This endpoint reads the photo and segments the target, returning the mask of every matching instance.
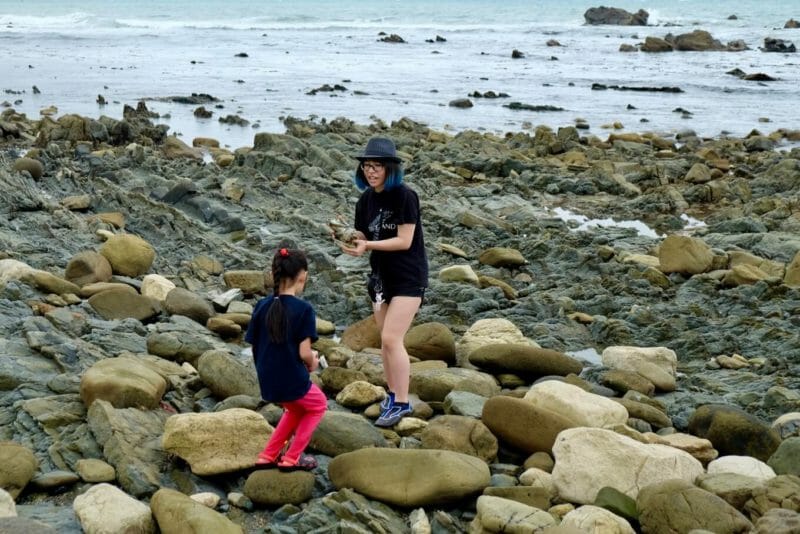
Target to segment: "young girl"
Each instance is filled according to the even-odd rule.
[[[256,303],[245,338],[251,344],[262,397],[266,401],[280,403],[285,410],[268,443],[255,462],[257,468],[278,468],[282,470],[313,469],[318,465],[313,456],[302,454],[327,407],[327,399],[319,387],[310,381],[309,372],[316,370],[319,364],[318,352],[311,349],[311,343],[317,340],[315,312],[310,304],[296,296],[304,289],[309,265],[305,254],[299,250],[281,248],[273,257],[272,266],[274,293]],[[286,451],[281,452],[291,439]]]
[[[371,271],[368,290],[373,306],[374,317],[381,334],[381,352],[386,380],[389,388],[388,395],[381,406],[382,412],[375,425],[385,427],[392,426],[414,411],[408,398],[410,376],[410,364],[403,340],[421,304],[428,281],[428,265],[425,247],[418,194],[403,184],[403,170],[393,140],[376,137],[369,140],[364,152],[357,157],[360,163],[356,170],[355,183],[363,192],[356,205],[355,226],[358,238],[352,247],[342,247],[345,253],[358,257],[369,251]]]

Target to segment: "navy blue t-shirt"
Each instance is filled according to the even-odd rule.
[[[280,300],[287,322],[287,340],[278,344],[271,342],[266,323],[267,312],[276,297],[272,295],[260,300],[255,307],[244,340],[253,345],[253,355],[262,398],[270,402],[289,402],[303,397],[308,391],[311,385],[309,373],[300,357],[299,344],[309,337],[312,342],[317,340],[315,311],[309,303],[292,295],[279,295]]]

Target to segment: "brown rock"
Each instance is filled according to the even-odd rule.
[[[23,157],[16,160],[13,165],[13,170],[20,172],[27,171],[36,181],[42,178],[44,171],[44,166],[37,160],[30,158]]]
[[[528,401],[504,396],[496,396],[489,399],[484,406],[481,420],[492,432],[502,440],[527,453],[542,452],[552,453],[552,448],[558,434],[563,430],[574,426],[573,422],[557,413],[534,405]]]
[[[114,272],[128,277],[137,277],[146,273],[150,268],[155,258],[155,250],[151,245],[141,238],[132,234],[119,234],[111,236],[98,251],[108,260]]]
[[[65,278],[80,287],[97,282],[109,282],[113,275],[111,265],[104,256],[94,251],[87,250],[77,254],[70,259],[65,270]]]
[[[380,333],[373,317],[369,316],[347,327],[342,335],[342,344],[355,351],[361,351],[366,348],[380,348],[381,344]]]

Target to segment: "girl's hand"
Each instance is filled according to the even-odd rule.
[[[363,239],[357,239],[355,242],[355,246],[351,247],[347,247],[343,246],[342,251],[347,254],[353,256],[360,256],[364,254],[367,249],[366,247],[367,241]]]
[[[318,369],[319,363],[319,356],[318,351],[314,350],[312,350],[312,357],[311,362],[307,363],[306,367],[309,372],[313,372]]]

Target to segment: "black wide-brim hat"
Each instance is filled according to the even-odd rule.
[[[374,137],[369,140],[364,151],[356,157],[359,161],[372,160],[388,160],[400,163],[402,160],[397,156],[395,144],[391,139],[378,137]]]

